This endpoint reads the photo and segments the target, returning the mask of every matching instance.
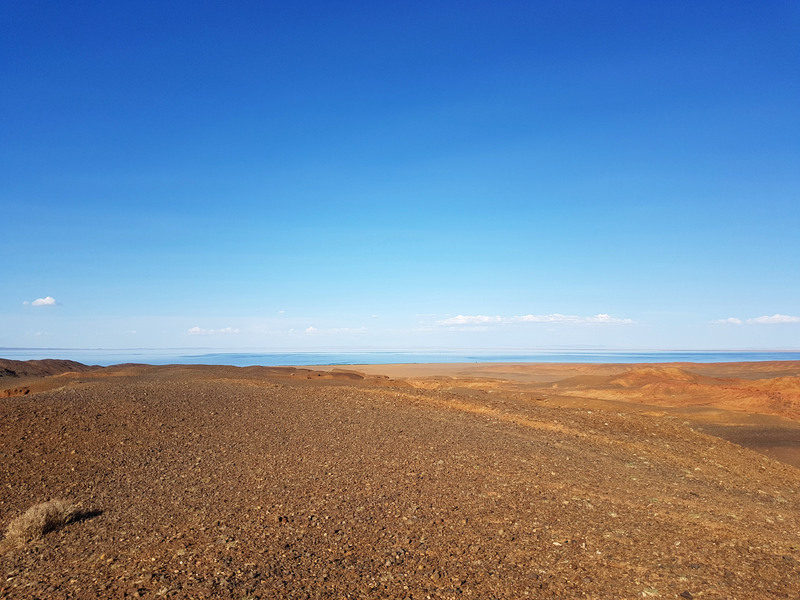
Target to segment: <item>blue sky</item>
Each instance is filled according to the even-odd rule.
[[[177,347],[307,349],[327,347],[420,348],[535,348],[597,346],[613,348],[800,348],[800,2],[231,2],[30,2],[4,3],[0,17],[3,92],[0,96],[0,206],[1,212],[0,347]]]

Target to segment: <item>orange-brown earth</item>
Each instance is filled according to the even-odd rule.
[[[127,365],[60,372],[71,365],[52,365],[37,374],[14,360],[0,363],[0,465],[0,524],[3,528],[31,505],[54,497],[78,505],[86,517],[23,547],[0,541],[0,597],[5,598],[554,598],[796,598],[800,593],[800,472],[797,468],[799,362],[710,365],[433,365],[359,366],[346,369]]]
[[[366,374],[377,373],[400,377],[416,387],[490,393],[551,405],[625,411],[680,419],[698,429],[748,447],[800,468],[800,361],[765,361],[745,363],[593,364],[533,364],[525,363],[378,365],[361,365],[353,368]]]

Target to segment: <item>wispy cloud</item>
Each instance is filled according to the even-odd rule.
[[[800,317],[796,316],[791,316],[779,314],[776,314],[771,316],[762,316],[747,320],[747,324],[775,324],[796,323],[800,323]]]
[[[730,317],[728,318],[715,320],[711,322],[714,324],[724,325],[727,324],[740,325],[744,322],[740,319],[735,317]]]
[[[495,324],[534,323],[559,324],[632,324],[634,320],[627,318],[619,318],[603,313],[592,316],[567,315],[559,313],[540,315],[497,316],[479,315],[459,315],[438,321],[437,325],[450,326],[483,326]]]
[[[201,328],[196,326],[189,329],[187,333],[191,335],[203,335],[226,334],[236,334],[240,333],[240,329],[236,328],[229,327],[217,329],[209,329]]]
[[[742,319],[734,317],[712,321],[713,324],[724,324],[740,325],[744,324],[753,325],[763,325],[800,323],[800,317],[780,314],[775,314],[771,316],[763,316],[746,319]]]
[[[627,318],[617,318],[604,313],[586,317],[555,313],[547,315],[528,315],[511,318],[516,322],[558,323],[596,323],[619,324],[631,324],[634,320]]]
[[[47,296],[43,298],[38,298],[31,302],[26,301],[22,304],[38,307],[49,306],[54,306],[58,303],[52,296]]]
[[[499,323],[504,322],[504,318],[499,316],[473,315],[457,315],[457,316],[445,319],[437,322],[438,324],[443,325],[457,326],[460,325],[481,325],[493,323]]]

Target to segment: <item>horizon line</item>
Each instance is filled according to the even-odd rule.
[[[269,353],[294,354],[336,352],[337,353],[372,352],[397,353],[452,352],[612,352],[773,352],[800,353],[800,348],[662,348],[583,346],[517,347],[438,347],[392,348],[337,346],[328,346],[316,348],[275,348],[269,349],[257,347],[226,348],[177,346],[171,347],[11,347],[0,346],[0,351],[104,351],[109,352],[132,351],[206,351],[223,354],[252,353]]]

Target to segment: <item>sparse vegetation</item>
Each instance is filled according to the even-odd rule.
[[[39,538],[50,532],[58,529],[75,520],[79,514],[78,508],[60,500],[51,500],[31,507],[23,514],[10,522],[5,533],[5,541],[11,543],[24,544]]]

